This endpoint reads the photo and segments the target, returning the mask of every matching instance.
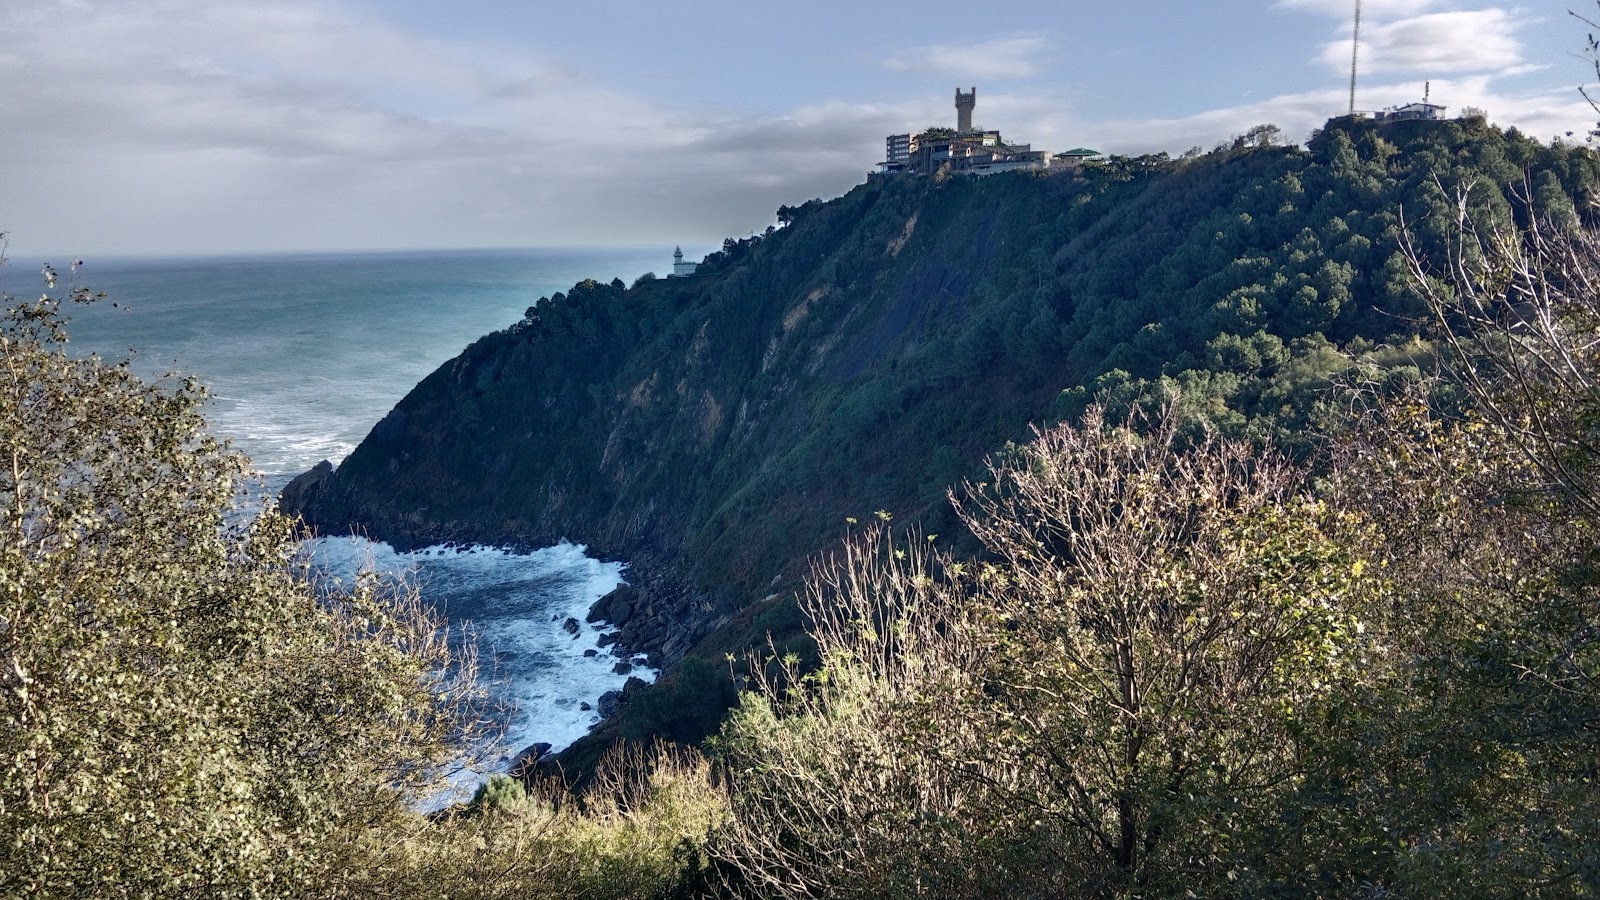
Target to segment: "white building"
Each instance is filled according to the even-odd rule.
[[[675,249],[672,277],[683,277],[695,274],[697,267],[696,263],[684,261],[683,254],[680,246]]]
[[[1425,120],[1444,120],[1446,107],[1424,101],[1420,103],[1411,103],[1374,112],[1374,119],[1378,121]]]

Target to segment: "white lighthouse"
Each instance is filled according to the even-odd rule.
[[[693,275],[696,272],[697,264],[692,262],[685,262],[682,254],[681,245],[675,249],[673,271],[673,277],[681,277]]]

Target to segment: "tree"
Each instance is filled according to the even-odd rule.
[[[1362,548],[1364,526],[1308,497],[1303,473],[1272,451],[1207,435],[1184,447],[1177,413],[1169,407],[1154,419],[1110,426],[1093,407],[1079,426],[1057,426],[991,464],[989,478],[955,496],[959,516],[997,560],[980,578],[982,605],[991,611],[983,690],[970,698],[973,715],[989,715],[996,731],[996,752],[1036,775],[1007,793],[1089,854],[1079,861],[1082,890],[1223,881],[1235,844],[1306,770],[1295,734],[1303,718],[1360,673],[1365,642],[1360,618],[1373,587]]]
[[[1440,336],[1452,381],[1466,390],[1475,409],[1533,465],[1536,475],[1520,489],[1544,495],[1552,494],[1589,516],[1600,514],[1600,403],[1600,348],[1590,336],[1600,324],[1600,238],[1590,229],[1571,230],[1534,217],[1525,229],[1495,226],[1480,227],[1462,200],[1450,225],[1443,259],[1427,260],[1410,240],[1405,247],[1413,283]],[[1531,210],[1531,198],[1524,196],[1518,200]]]
[[[1171,407],[1154,417],[1109,426],[1098,408],[992,460],[987,478],[952,495],[958,516],[985,547],[985,561],[965,565],[870,531],[817,571],[804,603],[823,663],[809,678],[788,665],[779,679],[760,679],[725,732],[741,828],[729,857],[766,891],[784,895],[990,896],[1002,886],[1027,894],[1091,896],[1226,885],[1256,823],[1271,819],[1315,762],[1301,753],[1300,729],[1342,688],[1361,679],[1367,643],[1360,616],[1377,588],[1363,551],[1373,537],[1365,525],[1306,496],[1304,474],[1278,455],[1210,435],[1186,446]]]
[[[1463,200],[1442,227],[1442,251],[1428,258],[1409,240],[1405,246],[1414,288],[1432,322],[1442,376],[1432,393],[1405,403],[1385,403],[1349,429],[1333,483],[1338,504],[1383,511],[1385,536],[1381,552],[1391,564],[1393,607],[1382,626],[1398,655],[1384,691],[1355,705],[1360,730],[1324,744],[1332,757],[1348,752],[1342,797],[1317,816],[1324,846],[1383,848],[1344,868],[1356,878],[1436,896],[1464,892],[1526,896],[1575,896],[1600,890],[1600,868],[1591,849],[1600,836],[1593,777],[1600,760],[1600,579],[1595,570],[1595,528],[1600,509],[1600,349],[1593,338],[1600,321],[1600,242],[1587,227],[1574,230],[1530,215],[1524,227],[1481,223]],[[1355,780],[1354,772],[1400,772],[1392,781]],[[1531,210],[1527,193],[1514,199]]]
[[[1594,639],[1593,526],[1524,489],[1537,470],[1510,439],[1442,380],[1361,406],[1337,437],[1327,500],[1382,522],[1382,536],[1369,551],[1386,584],[1386,601],[1366,621],[1380,649],[1361,684],[1341,695],[1304,735],[1304,745],[1321,763],[1283,805],[1288,813],[1267,824],[1249,879],[1263,895],[1307,892],[1339,897],[1362,891],[1398,896],[1591,896],[1600,885],[1600,871],[1591,849],[1600,833],[1594,807],[1595,740]]]
[[[734,873],[736,894],[753,897],[986,897],[1001,885],[1023,894],[1052,872],[1016,866],[993,848],[1014,844],[1006,817],[985,805],[988,787],[963,775],[949,760],[985,752],[979,722],[956,714],[955,706],[928,706],[959,692],[972,662],[963,571],[930,550],[931,542],[895,534],[878,521],[814,566],[801,599],[821,660],[816,672],[802,673],[798,657],[751,659],[753,683],[724,727],[718,746],[729,765],[735,814],[712,847]]]
[[[249,495],[248,461],[204,430],[205,392],[193,378],[144,383],[123,363],[68,356],[60,300],[48,295],[11,306],[0,324],[0,834],[0,895],[78,896],[99,894],[249,896],[330,893],[342,869],[440,783],[464,746],[480,729],[472,652],[458,650],[442,620],[412,593],[364,581],[349,591],[321,591],[297,568],[294,524]]]
[[[1243,134],[1235,137],[1231,149],[1236,150],[1251,148],[1268,148],[1277,146],[1281,137],[1282,131],[1278,126],[1269,123],[1254,126]]]

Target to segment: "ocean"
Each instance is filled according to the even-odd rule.
[[[478,337],[516,322],[535,301],[586,278],[632,280],[647,270],[666,271],[671,262],[669,249],[615,248],[289,255],[163,259],[91,260],[71,274],[68,260],[9,260],[0,271],[0,291],[19,297],[37,296],[44,288],[39,267],[49,261],[59,274],[58,288],[79,284],[110,295],[96,304],[68,308],[73,352],[119,358],[132,354],[134,368],[149,377],[172,371],[197,375],[211,390],[210,427],[248,455],[272,491],[324,458],[337,464],[411,387]],[[332,575],[351,578],[364,565],[403,575],[418,585],[425,599],[477,634],[490,695],[508,706],[503,766],[518,751],[540,741],[561,750],[594,725],[599,695],[622,686],[631,674],[652,681],[656,673],[637,660],[623,661],[596,647],[600,630],[585,623],[575,637],[562,626],[569,616],[581,622],[591,603],[624,581],[624,563],[592,559],[581,545],[564,544],[527,553],[487,547],[434,547],[400,555],[387,546],[349,538],[324,538],[309,550]],[[630,674],[615,671],[621,661],[636,665]]]

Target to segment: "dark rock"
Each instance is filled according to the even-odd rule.
[[[633,611],[633,606],[627,599],[617,599],[610,606],[610,620],[618,625],[626,623],[631,616]]]
[[[623,692],[614,690],[602,694],[598,701],[598,712],[601,718],[611,718],[620,708],[624,699]]]
[[[579,709],[582,711],[590,711],[594,708],[589,702],[585,701],[579,703]]]
[[[524,749],[517,754],[509,768],[509,773],[514,777],[520,778],[532,770],[542,759],[548,755],[553,745],[545,742],[538,742]]]
[[[593,648],[589,648],[584,651],[583,656],[586,658],[593,658],[598,655],[598,651]]]
[[[648,619],[636,619],[623,629],[623,641],[631,646],[638,647],[657,646],[665,636],[664,622],[656,617]]]
[[[617,643],[619,639],[619,634],[614,632],[602,634],[598,640],[598,646],[604,648]]]
[[[631,673],[633,667],[629,662],[623,661],[615,664],[612,670],[615,674],[624,675]]]
[[[632,676],[627,679],[622,690],[624,698],[628,698],[649,687],[649,683],[636,676]]]
[[[635,609],[639,607],[641,598],[638,589],[632,585],[622,584],[595,602],[591,607],[587,615],[587,621],[593,623],[603,621],[607,621],[617,625],[622,625],[632,616]]]
[[[334,471],[333,463],[324,459],[310,470],[297,476],[288,483],[280,494],[278,502],[279,509],[289,515],[299,515],[319,492],[326,486]]]
[[[568,617],[563,623],[563,628],[570,634],[574,636],[578,635],[581,627],[577,619],[573,617]]]

